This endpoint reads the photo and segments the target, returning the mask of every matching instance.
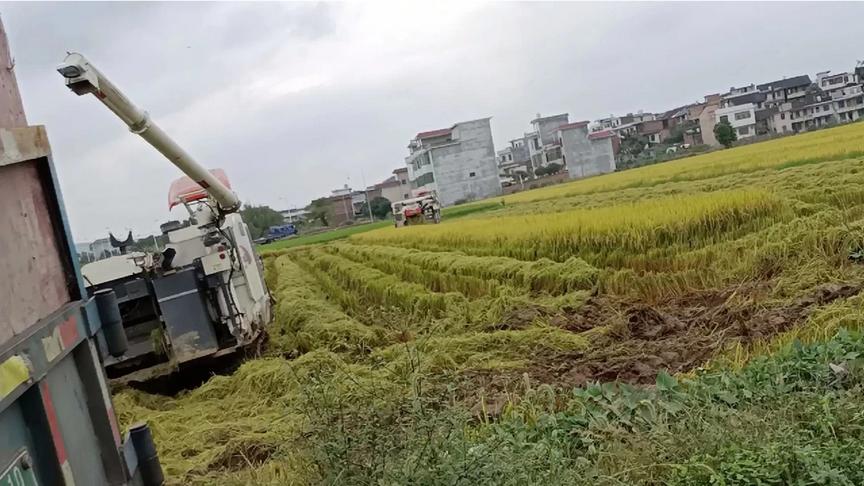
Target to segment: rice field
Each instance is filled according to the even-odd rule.
[[[263,252],[265,267],[276,305],[265,356],[245,362],[234,375],[214,377],[200,388],[169,398],[126,389],[114,397],[123,424],[142,419],[151,422],[170,484],[859,484],[864,425],[861,418],[864,345],[858,333],[864,318],[864,262],[864,124],[858,123],[516,194],[476,204],[484,209],[434,225],[374,229],[339,240]]]

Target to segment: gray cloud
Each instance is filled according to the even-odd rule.
[[[17,63],[16,69],[30,123],[47,124],[75,236],[86,241],[129,227],[140,233],[153,232],[167,217],[167,187],[179,173],[93,100],[77,98],[67,91],[53,69],[67,50],[78,50],[89,57],[205,165],[225,168],[243,200],[280,207],[301,205],[348,181],[356,187],[383,179],[402,162],[408,140],[418,131],[446,126],[463,119],[493,116],[493,134],[499,146],[522,133],[535,113],[569,112],[574,120],[643,109],[653,111],[667,109],[737,85],[829,69],[850,69],[863,54],[857,38],[864,4],[737,3],[722,4],[450,3],[348,4],[270,3],[65,3],[0,5]]]

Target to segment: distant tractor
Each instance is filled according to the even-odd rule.
[[[435,191],[424,191],[418,193],[412,198],[392,203],[391,207],[394,218],[395,227],[410,225],[423,224],[427,222],[439,223],[441,219],[441,207]]]

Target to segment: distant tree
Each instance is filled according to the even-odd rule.
[[[245,204],[241,210],[240,213],[244,221],[247,225],[253,239],[259,238],[265,234],[270,226],[283,224],[284,218],[280,213],[265,205],[255,206]]]
[[[733,144],[737,139],[737,134],[735,130],[728,121],[721,121],[714,126],[714,133],[715,137],[720,144],[727,148]]]
[[[629,159],[635,159],[642,153],[647,143],[647,139],[637,135],[625,136],[621,141],[620,151],[622,155]]]
[[[378,196],[371,200],[371,209],[372,213],[376,218],[381,219],[385,219],[391,211],[391,201],[386,198]]]
[[[366,201],[361,202],[353,205],[354,214],[355,218],[363,219],[369,217],[369,207]]]
[[[332,206],[331,201],[326,198],[321,198],[312,201],[309,208],[309,213],[307,219],[310,221],[319,221],[322,226],[329,226],[329,220],[331,216]]]
[[[549,175],[555,174],[562,170],[563,166],[562,164],[554,163],[550,163],[546,166],[547,168],[546,174]]]
[[[683,143],[684,139],[684,134],[686,130],[685,123],[679,123],[673,127],[670,131],[670,135],[664,140],[664,143],[671,144],[678,144]]]

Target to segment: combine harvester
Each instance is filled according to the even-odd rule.
[[[397,228],[402,226],[422,224],[428,222],[439,223],[441,220],[441,207],[435,191],[419,191],[411,198],[395,202],[391,204],[391,209],[394,219],[394,224]]]
[[[219,169],[210,171],[201,166],[83,56],[72,52],[57,69],[73,92],[79,95],[91,94],[186,175],[172,184],[169,191],[169,209],[182,204],[188,212],[188,222],[171,221],[160,226],[169,241],[164,251],[152,253],[135,252],[126,253],[125,248],[131,241],[113,243],[121,248],[121,255],[84,265],[82,272],[90,294],[111,288],[116,294],[123,321],[123,338],[128,342],[128,351],[105,361],[108,377],[120,382],[143,381],[194,366],[207,368],[216,358],[234,353],[260,342],[264,327],[271,318],[271,299],[263,277],[263,265],[255,251],[249,230],[239,214],[240,201],[232,191],[225,173]]]
[[[88,295],[80,269],[55,169],[45,127],[27,125],[4,30],[0,24],[0,133],[0,267],[4,278],[0,282],[0,486],[107,485],[160,486],[164,481],[150,432],[146,425],[133,426],[125,437],[121,436],[102,364],[104,360],[125,355],[127,348],[116,295],[109,288]]]

